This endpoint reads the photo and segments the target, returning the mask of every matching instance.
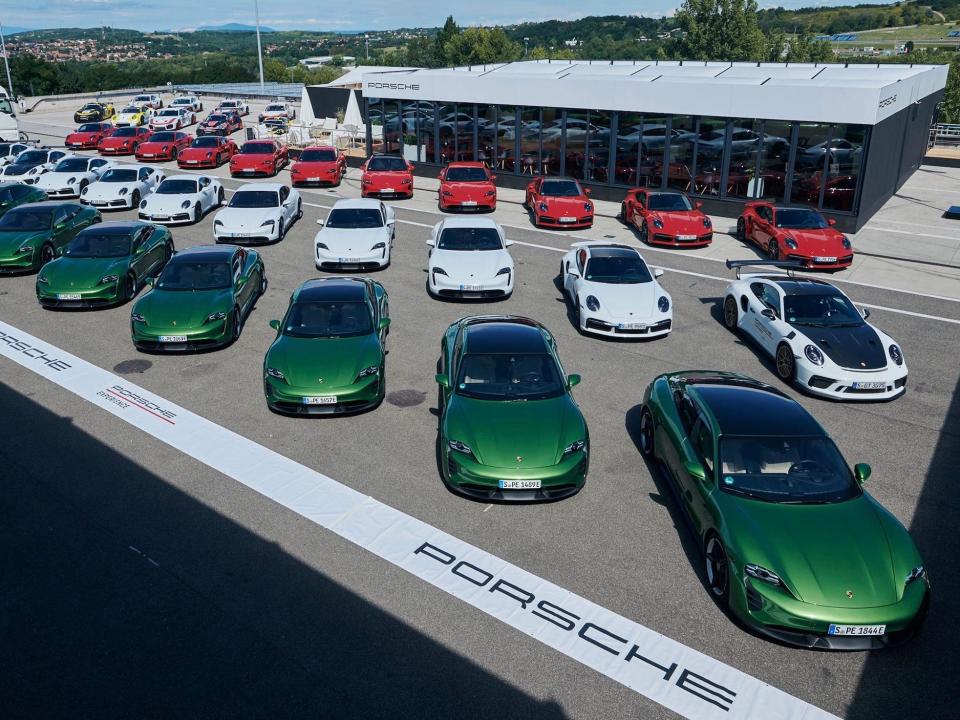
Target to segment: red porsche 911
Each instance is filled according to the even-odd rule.
[[[192,138],[187,132],[177,131],[157,131],[148,140],[140,146],[136,154],[138,160],[147,160],[151,161],[162,160],[176,160],[182,150],[189,146]]]
[[[195,138],[189,146],[180,151],[177,161],[180,168],[215,168],[230,160],[238,151],[238,147],[232,139],[217,135],[210,135]]]
[[[233,177],[242,176],[247,177],[259,175],[268,176],[275,176],[279,169],[287,164],[289,159],[288,147],[277,140],[252,140],[244,143],[237,154],[230,159],[230,172]]]
[[[565,178],[538,178],[527,186],[524,207],[533,213],[534,225],[538,227],[571,228],[588,228],[592,226],[594,218],[594,206],[589,197],[589,190],[585,190],[577,180]]]
[[[629,190],[621,206],[621,218],[623,222],[638,229],[642,242],[650,245],[673,247],[704,247],[712,242],[713,229],[711,220],[700,210],[702,202],[692,203],[685,193],[676,191],[665,191],[643,188]]]
[[[380,196],[413,197],[413,164],[398,156],[377,154],[370,157],[361,167],[361,192],[363,197]]]
[[[65,141],[65,147],[72,149],[95,149],[101,140],[113,132],[115,128],[111,122],[93,122],[81,124],[74,132],[67,135]]]
[[[753,243],[766,253],[771,259],[799,261],[809,269],[840,270],[850,266],[854,253],[849,239],[833,227],[835,223],[834,219],[827,220],[815,208],[775,205],[768,202],[759,201],[747,203],[737,223],[737,236],[742,241]]]
[[[148,127],[123,127],[117,128],[109,135],[100,140],[97,146],[98,152],[103,155],[132,155],[136,153],[143,143],[150,139],[152,132]]]
[[[495,177],[483,162],[453,162],[442,170],[439,176],[440,181],[439,196],[439,209],[444,210],[456,209],[465,210],[479,210],[494,211],[496,207],[496,194]]]
[[[292,165],[290,170],[293,186],[312,184],[320,184],[338,186],[346,170],[346,159],[343,153],[331,146],[312,146],[304,148],[297,160]]]

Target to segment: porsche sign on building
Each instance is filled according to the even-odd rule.
[[[820,207],[847,230],[861,227],[921,164],[931,123],[946,84],[947,66],[620,61],[533,61],[435,70],[411,69],[364,72],[362,81],[369,152],[397,153],[414,162],[440,166],[456,161],[480,161],[496,171],[499,184],[521,186],[539,176],[569,176],[594,187],[595,196],[620,200],[629,187],[659,187],[683,190],[704,200],[710,211],[736,214],[744,201],[761,198]]]

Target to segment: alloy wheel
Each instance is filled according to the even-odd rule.
[[[781,344],[777,349],[776,358],[776,366],[777,372],[780,378],[785,381],[790,381],[793,379],[795,370],[795,362],[793,353],[789,346],[785,344]]]
[[[780,253],[777,241],[771,240],[768,247],[768,253],[769,257],[773,260],[778,260]]]
[[[40,257],[40,263],[41,267],[45,265],[49,262],[53,260],[55,256],[55,252],[52,245],[47,244],[41,248]]]
[[[736,231],[737,235],[737,239],[742,242],[746,242],[746,233],[745,222],[742,217],[738,218]]]
[[[736,330],[738,318],[738,310],[736,300],[731,296],[729,296],[725,299],[723,317],[726,328],[730,330]]]
[[[712,594],[719,600],[726,602],[728,598],[729,588],[729,568],[726,554],[721,541],[716,535],[711,535],[707,543],[705,558],[707,580]]]
[[[654,446],[654,426],[651,413],[646,407],[642,412],[640,424],[640,450],[642,455],[649,457],[653,456]]]

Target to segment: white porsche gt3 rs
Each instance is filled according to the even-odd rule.
[[[101,209],[134,209],[138,207],[142,199],[151,194],[164,178],[163,172],[157,168],[141,165],[123,165],[109,167],[98,180],[90,184],[81,191],[80,202]]]
[[[625,338],[649,338],[663,336],[671,332],[673,316],[671,295],[656,280],[663,274],[662,270],[651,271],[636,248],[599,241],[576,242],[562,260],[560,270],[564,291],[572,305],[578,329],[582,332],[598,335]]]
[[[471,299],[507,298],[513,293],[515,279],[514,262],[507,248],[514,244],[506,239],[502,228],[490,218],[470,217],[450,217],[436,224],[427,243],[431,248],[428,254],[428,291],[432,296]]]
[[[241,100],[224,99],[216,107],[216,112],[228,112],[233,111],[238,113],[242,118],[250,113],[249,105]]]
[[[844,401],[887,400],[905,394],[908,371],[902,350],[894,340],[864,320],[870,315],[868,309],[858,310],[849,298],[836,287],[822,280],[785,274],[741,274],[740,267],[769,265],[793,270],[795,263],[746,261],[727,261],[727,267],[737,268],[737,279],[724,291],[723,320],[728,330],[743,332],[774,360],[777,374],[784,381],[812,394]]]
[[[314,238],[314,261],[318,270],[343,270],[354,269],[365,270],[385,268],[389,265],[395,233],[395,214],[393,208],[376,199],[341,199],[336,202],[325,220],[317,220],[317,224],[322,226]]]
[[[109,167],[109,162],[102,157],[74,156],[67,156],[60,160],[50,171],[40,175],[35,184],[46,193],[49,198],[74,198],[79,197],[84,188],[93,182],[97,181]]]
[[[156,190],[139,204],[139,218],[146,221],[163,224],[199,222],[205,214],[223,203],[224,191],[221,182],[216,178],[208,176],[188,175],[176,175],[165,178],[158,186]]]
[[[242,186],[235,191],[228,205],[215,216],[213,231],[216,242],[226,242],[235,244],[276,242],[282,239],[291,225],[302,216],[302,202],[298,191],[277,183],[250,183]]]
[[[154,131],[169,130],[178,130],[193,124],[197,121],[195,113],[186,108],[171,106],[158,112],[151,117],[148,123],[150,129]]]

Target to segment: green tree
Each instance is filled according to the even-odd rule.
[[[512,61],[520,57],[522,49],[518,44],[511,41],[500,27],[491,29],[471,27],[452,36],[444,46],[444,55],[449,65],[472,65]]]
[[[683,35],[674,41],[671,48],[675,57],[693,60],[758,61],[767,57],[768,43],[758,24],[757,0],[686,0],[676,14],[676,22]]]

